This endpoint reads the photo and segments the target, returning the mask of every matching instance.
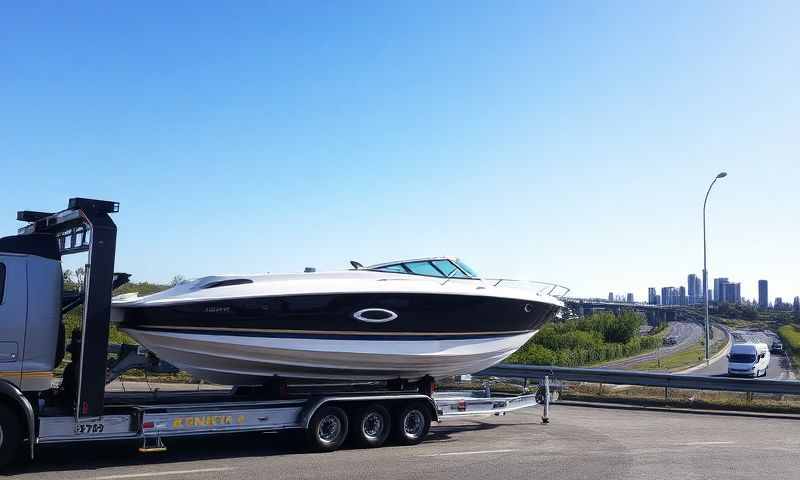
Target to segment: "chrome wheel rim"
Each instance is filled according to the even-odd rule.
[[[362,419],[362,432],[367,438],[376,439],[381,436],[385,428],[385,424],[383,416],[377,412],[371,412]]]
[[[317,437],[324,443],[329,444],[335,442],[339,436],[342,428],[340,419],[335,415],[326,415],[320,422],[317,429]]]
[[[403,424],[404,432],[408,437],[416,438],[420,436],[423,430],[425,421],[424,420],[424,415],[418,410],[411,410],[406,415]]]

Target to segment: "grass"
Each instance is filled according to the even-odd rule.
[[[800,329],[795,325],[785,325],[778,328],[777,333],[781,338],[785,346],[791,355],[793,365],[800,366]]]
[[[663,357],[659,360],[650,360],[635,364],[629,368],[633,370],[650,371],[656,370],[661,371],[678,371],[699,364],[704,358],[704,346],[703,342],[698,342],[689,348]]]

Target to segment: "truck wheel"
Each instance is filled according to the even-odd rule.
[[[357,410],[353,418],[353,433],[355,442],[361,447],[368,448],[373,448],[381,446],[387,439],[391,430],[391,418],[387,409],[379,404],[371,404]]]
[[[307,440],[310,448],[315,451],[324,452],[334,451],[340,447],[346,438],[348,433],[348,419],[346,414],[341,408],[334,406],[323,406],[315,413],[310,422],[307,432]]]
[[[414,445],[422,442],[430,429],[431,419],[431,414],[427,405],[420,402],[412,402],[404,407],[400,408],[395,419],[395,426],[394,431],[397,442],[404,445]]]
[[[6,405],[0,404],[0,466],[5,466],[12,462],[16,457],[17,451],[21,442],[21,427],[18,419],[14,412]]]

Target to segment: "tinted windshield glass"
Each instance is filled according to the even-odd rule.
[[[730,358],[730,363],[755,363],[756,359],[755,354],[732,354]]]
[[[406,263],[405,266],[410,269],[413,273],[422,275],[442,277],[443,275],[440,271],[435,268],[430,262],[424,261],[414,262]]]
[[[398,264],[396,265],[392,265],[379,268],[378,270],[383,271],[392,272],[403,273],[407,273],[407,271],[403,268],[402,264]]]
[[[467,278],[467,276],[454,264],[448,260],[435,260],[431,262],[447,277],[454,278]]]
[[[456,259],[455,263],[465,272],[466,272],[469,276],[478,278],[478,274],[473,270],[461,261]]]

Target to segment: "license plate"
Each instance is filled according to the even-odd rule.
[[[103,432],[104,428],[104,423],[83,423],[81,424],[75,424],[75,433],[81,435],[85,435],[98,434]]]

